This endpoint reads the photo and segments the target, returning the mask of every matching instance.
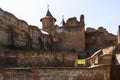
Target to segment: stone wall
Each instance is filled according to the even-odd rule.
[[[120,71],[120,65],[112,65],[110,71],[111,71],[110,74],[110,80],[120,80],[120,75],[119,77]]]
[[[104,47],[105,43],[104,45],[104,37],[103,33],[99,32],[94,31],[96,32],[87,32],[86,30],[85,36],[85,40],[86,44],[85,42],[86,46],[86,49],[93,49],[100,48]]]
[[[75,17],[71,18],[68,19],[66,24],[63,26],[57,29],[56,28],[56,32],[58,36],[58,38],[59,40],[57,44],[58,50],[71,51],[75,52],[76,50],[78,52],[85,49],[85,32],[84,28],[85,26],[84,21],[84,17],[85,16],[81,15],[80,23]]]
[[[0,44],[8,44],[9,43],[8,38],[9,34],[8,36],[7,30],[3,27],[5,26],[0,26]],[[2,22],[0,22],[0,25],[2,25]]]
[[[120,65],[120,44],[118,44],[114,46],[113,56],[114,64]]]
[[[114,49],[114,46],[110,46],[112,47],[109,47],[99,50],[96,52],[90,57],[86,59],[86,65],[89,66],[99,65],[103,65],[104,64],[105,65],[106,64],[110,65],[113,64],[113,59],[114,51],[113,53]],[[115,59],[114,61],[116,61]]]
[[[29,45],[31,46],[32,45],[33,49],[34,48],[42,49],[39,47],[43,46],[39,43],[42,43],[41,38],[42,38],[42,34],[39,28],[35,26],[30,25],[29,28],[29,34],[30,36],[29,43],[32,43],[32,44]]]
[[[78,22],[76,17],[72,17],[74,18],[69,18],[66,23],[66,25],[67,27],[78,26]]]
[[[41,40],[45,40],[41,38],[45,36],[46,37],[50,35],[46,35],[42,34],[39,28],[35,26],[29,25],[28,24],[28,23],[23,20],[21,20],[16,17],[12,14],[5,11],[0,8],[0,45],[8,45],[17,46],[21,46],[33,48],[41,49],[42,44],[46,44],[46,45],[42,47],[46,47],[47,45],[48,44],[43,42],[49,42],[47,41],[43,41]],[[47,50],[49,49],[43,48]],[[46,39],[49,40],[49,39],[50,38]]]
[[[75,51],[79,51],[84,49],[85,47],[85,46],[84,42],[85,44],[84,39],[84,30],[81,28],[80,27],[76,27],[72,28],[73,27],[69,28],[71,27],[65,27],[67,28],[63,28],[64,32],[60,34],[59,35],[59,39],[60,39],[58,43],[58,48],[62,50],[69,51],[73,51],[71,50]],[[62,34],[64,35],[61,35]]]
[[[78,53],[65,53],[59,52],[55,53],[49,52],[29,52],[13,51],[1,51],[0,54],[0,67],[70,67],[77,66],[77,57],[78,59],[77,54]]]
[[[6,68],[0,69],[0,80],[111,80],[110,77],[110,66],[97,66],[99,67],[89,68],[75,68],[71,67],[59,68],[61,67],[57,68]]]
[[[110,46],[117,44],[117,36],[108,32],[105,28],[101,27],[100,26],[97,30],[93,28],[87,28],[85,33],[85,37],[86,49],[102,48]]]

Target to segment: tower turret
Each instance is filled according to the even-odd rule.
[[[47,32],[50,33],[51,33],[52,30],[53,32],[55,21],[56,23],[56,19],[54,18],[49,10],[49,7],[48,9],[45,17],[40,19],[40,20],[42,23],[42,29]]]
[[[60,24],[62,26],[64,26],[66,24],[64,20],[64,16],[62,16],[62,20]]]

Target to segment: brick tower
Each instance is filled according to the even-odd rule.
[[[45,32],[51,33],[53,31],[55,22],[56,22],[56,19],[54,18],[49,10],[49,7],[48,9],[45,17],[40,19],[40,20],[42,23],[42,30],[47,31]]]

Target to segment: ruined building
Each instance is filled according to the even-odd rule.
[[[62,22],[62,26],[55,25],[55,22],[56,20],[52,15],[49,10],[48,8],[46,16],[40,20],[42,23],[42,27],[43,27],[42,29],[50,34],[53,38],[53,47],[55,50],[62,51],[60,50],[69,51],[80,51],[86,49],[92,49],[99,48],[97,49],[107,47],[113,45],[117,43],[117,36],[110,33],[104,28],[103,27],[99,27],[98,30],[96,30],[93,28],[87,28],[85,32],[85,28],[84,15],[81,15],[80,17],[80,21],[77,20],[76,17],[70,18],[65,22],[63,18]]]
[[[75,17],[71,18],[68,19],[66,23],[64,22],[63,26],[60,26],[60,27],[54,24],[56,20],[52,15],[49,10],[49,8],[45,17],[41,19],[43,29],[42,27],[42,29],[47,32],[51,35],[52,35],[53,39],[53,48],[56,50],[61,50],[59,51],[63,50],[68,51],[68,50],[79,51],[85,49],[85,30],[84,26],[85,28],[84,19],[84,15],[81,15],[80,20],[80,22],[78,21],[77,20]]]
[[[115,35],[111,34],[104,29],[105,28],[100,27],[98,30],[90,29],[88,28],[85,32],[85,28],[84,15],[81,15],[80,17],[80,21],[77,20],[76,17],[70,18],[65,22],[63,18],[62,22],[62,26],[55,25],[56,19],[54,18],[48,8],[46,15],[46,16],[40,19],[40,20],[42,23],[42,29],[40,30],[39,28],[35,26],[29,25],[24,21],[17,18],[12,14],[2,10],[1,8],[0,11],[0,45],[4,45],[21,46],[33,48],[36,48],[42,50],[59,51],[69,51],[76,52],[87,49],[96,48],[96,47],[99,48],[106,47],[115,44],[117,40],[115,39],[117,39]],[[41,32],[41,30],[45,31],[49,33],[50,34],[45,34]]]
[[[71,18],[70,18],[65,22],[63,18],[62,22],[62,26],[55,25],[56,20],[48,9],[47,12],[46,16],[40,19],[42,23],[42,27],[41,31],[38,27],[30,25],[29,25],[24,21],[17,18],[12,14],[7,12],[0,9],[0,80],[120,80],[120,75],[119,77],[120,71],[120,45],[110,46],[116,44],[117,44],[117,36],[110,33],[104,28],[100,26],[97,30],[93,28],[87,28],[85,32],[85,28],[84,15],[79,16],[81,17],[79,22],[75,17]],[[89,49],[94,49],[96,48],[104,48],[102,49],[101,49],[96,52],[90,57],[86,59],[86,65],[90,68],[86,67],[82,68],[77,66],[78,54],[79,51]],[[19,46],[38,49],[43,50],[47,50],[50,52],[41,51],[40,52],[32,51],[12,51],[7,49],[3,47],[4,45]],[[118,43],[120,43],[120,28],[119,26],[118,37]],[[64,53],[66,52],[51,52],[49,51],[71,51],[66,54]],[[48,32],[48,34],[43,33],[42,30]],[[117,64],[118,65],[113,65],[113,64]],[[70,53],[73,52],[75,53]]]

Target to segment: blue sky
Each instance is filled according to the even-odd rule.
[[[39,28],[43,27],[41,25],[40,18],[44,17],[47,9],[47,4],[51,5],[49,7],[49,8],[52,14],[57,20],[56,24],[58,24],[59,25],[62,19],[62,15],[64,15],[65,22],[68,18],[76,16],[79,21],[79,19],[81,14],[84,14],[85,18],[85,27],[92,27],[97,29],[97,28],[101,26],[105,27],[108,31],[112,33],[117,34],[118,29],[118,25],[120,25],[120,0],[0,0],[0,8],[2,8],[4,10],[12,13],[17,17],[24,20],[29,24],[38,26]]]

